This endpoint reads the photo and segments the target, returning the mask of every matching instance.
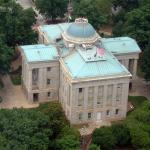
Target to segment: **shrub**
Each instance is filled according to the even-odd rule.
[[[112,128],[111,126],[113,134],[116,138],[117,142],[117,145],[122,146],[124,146],[130,144],[130,134],[129,130],[125,124],[114,124],[113,126],[112,124]]]
[[[101,147],[102,150],[113,150],[115,147],[117,142],[115,137],[114,136],[112,132],[112,129],[109,127],[100,127],[102,128],[96,129],[93,133],[93,143]]]

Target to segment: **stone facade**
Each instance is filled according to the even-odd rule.
[[[60,63],[60,84],[59,101],[60,101],[68,119],[74,124],[83,123],[98,122],[105,121],[109,120],[110,121],[118,119],[118,120],[122,119],[126,117],[127,108],[128,94],[129,84],[130,80],[130,76],[122,77],[114,77],[99,79],[97,78],[82,80],[75,81],[71,79],[66,71],[65,67],[64,65]]]
[[[30,103],[31,102],[43,102],[47,101],[58,100],[59,90],[59,61],[44,62],[28,63],[27,62],[25,58],[26,57],[22,57],[22,84],[26,95]]]
[[[106,121],[118,120],[122,119],[126,117],[128,97],[129,83],[131,79],[131,75],[132,73],[134,79],[136,78],[137,66],[137,62],[139,57],[139,53],[113,54],[117,58],[119,62],[127,68],[131,74],[125,75],[120,75],[118,74],[110,76],[103,76],[79,78],[75,79],[72,77],[63,60],[63,56],[56,59],[55,60],[45,61],[28,62],[24,53],[22,49],[20,48],[22,55],[22,86],[29,101],[30,102],[43,102],[55,100],[59,100],[63,108],[68,119],[72,124],[87,123],[99,122]],[[57,48],[57,40],[48,39],[48,36],[42,30],[39,26],[39,39],[38,43],[47,45],[52,44],[56,44]],[[62,37],[61,37],[67,48],[70,49],[69,44],[73,45],[78,43],[71,43],[65,40],[64,36],[68,33],[65,32]],[[74,49],[72,48],[70,53],[66,55],[70,55]],[[82,40],[82,36],[80,39],[80,45]],[[96,39],[100,39],[97,36]],[[76,37],[73,38],[76,39]]]

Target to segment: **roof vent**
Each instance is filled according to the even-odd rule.
[[[71,43],[69,44],[68,45],[69,48],[74,48],[75,45]]]
[[[82,47],[87,50],[90,49],[92,49],[94,47],[90,44],[82,44]]]
[[[75,23],[88,23],[88,19],[84,18],[77,18],[76,20],[75,18]]]

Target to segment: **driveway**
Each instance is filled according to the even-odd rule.
[[[25,96],[21,87],[22,86],[14,86],[11,81],[9,75],[6,75],[2,77],[2,80],[4,84],[4,88],[1,90],[0,91],[0,96],[1,96],[3,100],[1,104],[0,102],[0,108],[22,108],[20,107],[27,108],[38,107],[38,104],[32,104],[32,103],[30,104],[27,100]]]
[[[148,84],[143,78],[137,77],[137,79],[133,81],[132,88],[132,89],[129,94],[129,95],[134,96],[144,96],[150,100],[150,81]]]

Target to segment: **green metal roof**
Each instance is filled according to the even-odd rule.
[[[21,46],[21,48],[24,53],[26,57],[28,62],[32,62],[45,61],[56,60],[56,58],[58,55],[56,47],[51,45],[45,46],[47,45],[41,44],[37,44],[39,45],[33,45]]]
[[[74,51],[74,53],[72,53],[64,58],[63,57],[64,62],[70,73],[72,77],[72,78],[76,79],[77,78],[97,77],[113,76],[118,75],[128,75],[130,74],[126,68],[118,62],[118,60],[109,52],[105,51],[105,60],[93,61],[86,62],[83,57],[78,51]]]
[[[61,33],[65,31],[66,31],[70,24],[71,23],[60,23],[62,24],[49,25],[45,25],[41,26],[42,31],[48,36],[49,40],[56,40],[56,39],[61,37]]]
[[[117,38],[102,38],[101,41],[104,48],[108,51],[114,54],[130,53],[138,52],[142,52],[141,51],[137,43],[134,39],[127,37],[119,37]]]

